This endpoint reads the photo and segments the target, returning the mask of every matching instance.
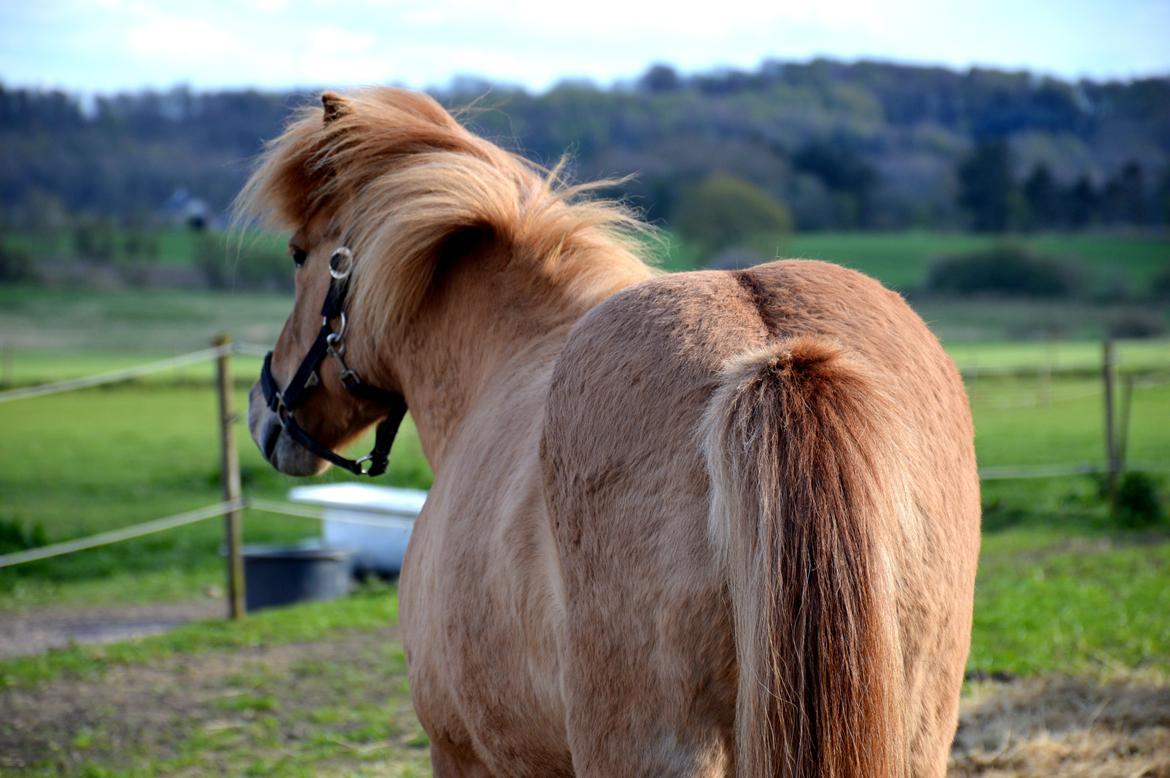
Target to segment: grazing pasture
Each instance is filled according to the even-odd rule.
[[[877,233],[806,233],[793,236],[783,249],[786,256],[813,258],[828,258],[872,275],[892,287],[904,290],[914,289],[921,284],[931,261],[939,256],[965,253],[990,248],[1003,243],[1021,245],[1043,254],[1069,259],[1081,265],[1092,283],[1102,285],[1119,280],[1137,289],[1144,289],[1156,273],[1170,261],[1170,240],[1159,236],[1050,233],[1010,237],[964,233],[944,233],[919,231]]]
[[[1120,285],[1132,292],[1147,288],[1152,279],[1170,262],[1170,239],[1156,234],[1043,233],[1009,236],[909,230],[882,232],[807,232],[775,237],[771,242],[765,237],[757,237],[750,246],[762,256],[774,255],[787,257],[830,260],[874,276],[890,287],[904,291],[916,290],[923,284],[931,263],[939,257],[988,249],[1003,244],[1018,246],[1046,255],[1071,261],[1082,269],[1091,285],[1102,290]],[[660,247],[656,248],[662,266],[670,270],[690,270],[704,265],[703,248],[672,232],[665,232]]]

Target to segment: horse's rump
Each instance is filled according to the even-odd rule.
[[[542,457],[569,610],[567,706],[583,710],[569,723],[575,751],[597,760],[596,775],[638,759],[638,769],[694,774],[785,775],[929,775],[944,769],[966,647],[978,506],[961,385],[938,345],[902,300],[861,275],[820,262],[780,262],[739,273],[696,273],[659,278],[624,290],[580,321],[558,360],[550,392]],[[654,742],[669,725],[675,754],[693,768],[688,773],[622,746],[634,737]],[[613,728],[623,742],[596,741],[595,721]]]

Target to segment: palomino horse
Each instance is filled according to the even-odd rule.
[[[323,98],[324,110],[307,110],[272,144],[241,196],[241,206],[291,230],[297,301],[251,400],[252,435],[275,468],[295,476],[321,472],[330,462],[379,471],[395,426],[408,405],[436,479],[409,548],[400,586],[401,625],[416,712],[429,735],[436,776],[938,776],[946,770],[969,639],[981,516],[969,410],[958,374],[934,337],[900,297],[856,272],[816,261],[780,261],[743,271],[658,274],[638,259],[637,222],[465,130],[434,101],[419,94],[381,89]],[[377,422],[381,431],[372,464],[357,464],[331,453]]]

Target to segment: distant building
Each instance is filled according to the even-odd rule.
[[[212,210],[205,200],[192,195],[186,188],[179,187],[172,194],[162,205],[159,212],[162,219],[167,222],[176,225],[183,225],[195,231],[202,231],[212,224]]]

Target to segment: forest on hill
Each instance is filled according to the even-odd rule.
[[[769,61],[753,71],[726,70],[684,76],[667,65],[656,65],[632,81],[605,88],[571,80],[540,94],[465,78],[432,93],[449,107],[473,106],[462,119],[480,133],[545,165],[569,152],[575,179],[635,175],[615,190],[656,222],[685,230],[684,216],[708,211],[705,198],[730,196],[764,231],[929,228],[991,231],[1164,225],[1170,217],[1170,76],[1123,82],[1066,81],[1020,72],[975,69],[963,71],[875,62],[817,60],[805,63]],[[127,225],[156,223],[180,197],[205,202],[213,219],[225,212],[265,139],[276,135],[293,107],[314,99],[312,92],[198,92],[182,87],[167,91],[88,96],[2,85],[0,89],[0,197],[4,227],[30,230],[94,219]]]

